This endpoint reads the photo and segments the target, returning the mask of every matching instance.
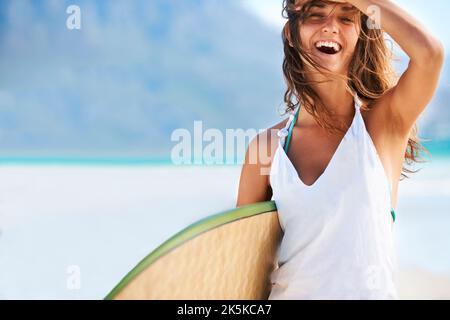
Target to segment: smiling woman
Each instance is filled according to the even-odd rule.
[[[282,31],[284,49],[283,72],[287,87],[284,97],[288,118],[258,135],[249,145],[240,180],[237,206],[265,200],[275,200],[281,227],[284,233],[278,257],[279,268],[272,274],[272,291],[269,299],[398,299],[395,283],[397,269],[394,239],[395,206],[398,183],[405,176],[402,172],[404,160],[417,161],[417,151],[423,149],[418,141],[415,122],[433,95],[443,63],[443,46],[405,11],[388,0],[359,0],[337,1],[315,0],[283,0],[283,12],[288,20]],[[391,64],[392,54],[385,41],[386,33],[396,41],[410,58],[408,69],[398,79]],[[249,163],[250,156],[258,150],[268,150],[271,165],[269,176],[261,175],[261,163]],[[371,21],[366,13],[374,10],[382,17],[381,21]],[[277,132],[279,139],[271,139],[273,131]]]

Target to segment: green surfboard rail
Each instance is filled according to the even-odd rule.
[[[187,241],[203,233],[225,224],[245,218],[277,210],[275,201],[271,200],[272,201],[267,201],[250,204],[224,211],[204,218],[186,227],[168,239],[155,249],[135,266],[112,290],[105,298],[105,300],[111,300],[135,278],[139,274],[161,257]]]

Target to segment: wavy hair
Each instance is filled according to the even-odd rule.
[[[347,76],[338,75],[317,64],[307,52],[302,48],[299,29],[306,18],[312,5],[324,0],[310,0],[301,6],[297,5],[295,0],[283,0],[282,16],[288,20],[284,27],[289,29],[290,39],[286,37],[285,28],[282,32],[282,36],[284,55],[282,69],[287,88],[284,95],[285,113],[293,112],[299,104],[309,112],[321,127],[325,128],[330,132],[343,132],[342,128],[335,125],[336,121],[319,96],[310,84],[326,82],[338,78],[346,80],[347,90],[351,92],[356,92],[361,99],[368,102],[360,108],[364,110],[370,110],[375,101],[396,85],[398,78],[391,63],[394,58],[392,48],[388,48],[384,32],[378,28],[369,28],[368,23],[369,17],[358,10],[355,16],[361,30],[351,62],[350,62]],[[408,138],[408,143],[404,158],[407,165],[411,165],[414,162],[421,162],[420,151],[428,152],[419,142],[417,123],[415,123]],[[313,67],[315,71],[327,76],[327,81],[314,81],[307,78],[306,63]],[[417,172],[403,166],[400,181],[409,176],[402,172],[411,173]]]

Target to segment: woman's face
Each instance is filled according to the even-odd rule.
[[[358,18],[358,9],[348,4],[325,1],[313,1],[315,2],[306,14],[306,19],[300,23],[300,36],[302,48],[311,55],[313,60],[317,63],[333,72],[346,75],[359,37],[360,29]]]

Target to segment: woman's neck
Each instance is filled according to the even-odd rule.
[[[333,115],[338,121],[349,122],[346,120],[352,119],[354,115],[354,98],[351,93],[348,92],[344,81],[340,80],[334,80],[328,82],[313,84],[312,86],[314,90],[322,100],[325,106]],[[304,124],[315,124],[316,122],[312,115],[305,111],[302,116]]]
[[[328,83],[324,83],[314,86],[314,89],[322,100],[326,107],[329,111],[337,116],[347,117],[352,115],[354,112],[353,102],[354,100],[353,96],[347,91],[345,84],[334,82],[330,82]]]

